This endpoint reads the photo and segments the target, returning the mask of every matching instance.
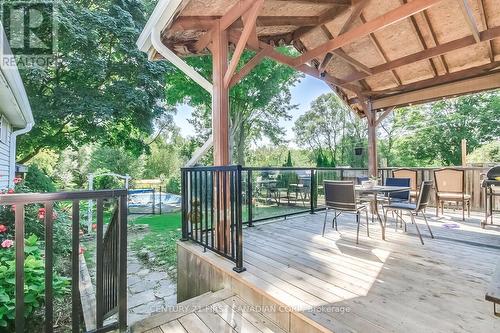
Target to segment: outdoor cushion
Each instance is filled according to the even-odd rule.
[[[415,210],[416,208],[416,204],[412,203],[404,202],[395,202],[388,205],[384,205],[384,208],[390,208],[406,210]]]
[[[463,196],[462,195],[462,193],[458,193],[442,192],[438,192],[437,194],[440,199],[452,199],[461,200],[463,198],[467,200],[471,198],[471,195],[469,194],[463,194]]]

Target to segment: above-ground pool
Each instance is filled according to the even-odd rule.
[[[141,213],[148,214],[153,212],[157,214],[161,211],[163,213],[181,210],[181,196],[174,194],[145,189],[143,190],[128,190],[128,205],[129,213]]]

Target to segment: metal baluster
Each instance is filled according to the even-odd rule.
[[[248,225],[249,227],[253,227],[253,193],[252,174],[252,170],[249,169],[247,172],[247,190],[248,210]]]
[[[236,216],[236,231],[235,235],[236,241],[236,267],[233,268],[233,270],[239,273],[246,270],[243,265],[243,244],[242,221],[242,185],[241,170],[241,166],[238,166],[236,176],[236,184],[235,188],[236,192],[236,207],[237,211]]]
[[[45,332],[48,333],[53,332],[53,202],[46,202],[45,205]]]
[[[185,242],[188,238],[187,219],[187,196],[186,189],[187,191],[186,180],[186,171],[182,169],[181,174],[181,193],[182,199],[181,197],[182,213],[182,236],[181,240]]]
[[[15,262],[16,270],[16,295],[15,293],[16,301],[16,308],[15,310],[16,314],[15,323],[16,333],[24,333],[24,208],[25,210],[24,204],[17,204],[15,208],[15,241],[16,263]]]
[[[99,198],[96,203],[96,324],[97,328],[101,328],[103,325],[103,317],[104,313],[103,302],[103,261],[104,257],[103,240],[103,199]]]
[[[118,296],[119,306],[118,314],[119,324],[119,328],[121,331],[125,331],[127,327],[127,209],[126,211],[127,203],[127,197],[123,195],[119,197],[119,213],[118,222],[119,242],[119,258],[118,262],[119,266]]]
[[[230,178],[230,232],[230,238],[231,252],[231,256],[232,258],[236,258],[235,247],[235,241],[234,237],[235,229],[235,225],[238,223],[235,223],[235,198],[234,194],[236,189],[235,188],[234,175],[235,171],[228,171]]]
[[[227,181],[228,171],[224,171],[222,172],[223,176],[223,191],[222,189],[223,197],[223,252],[224,254],[228,254],[227,234],[226,229],[227,231]]]
[[[198,241],[198,225],[199,227],[198,220],[198,213],[199,209],[198,200],[198,195],[199,195],[197,186],[198,184],[198,175],[197,171],[193,171],[194,177],[194,182],[191,186],[191,189],[192,187],[194,193],[193,198],[194,196],[194,201],[192,202],[191,215],[191,223],[194,234],[192,237],[195,241]]]
[[[208,246],[209,231],[208,222],[208,175],[207,171],[204,171],[205,189],[205,246]]]
[[[79,331],[79,287],[79,250],[80,252],[79,243],[80,219],[79,213],[80,207],[79,201],[75,199],[72,206],[72,333],[78,333]]]

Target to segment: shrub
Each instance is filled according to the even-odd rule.
[[[168,179],[167,186],[167,192],[174,194],[180,194],[181,190],[181,182],[180,175],[176,173]]]
[[[43,302],[45,289],[44,272],[44,263],[37,236],[32,235],[25,240],[25,279],[24,296],[25,312],[24,316],[27,322],[33,315],[36,309],[40,307]],[[15,254],[14,245],[9,243],[5,243],[0,248],[0,287],[0,321],[0,332],[4,329],[12,332],[15,320]],[[55,273],[53,283],[54,295],[57,296],[69,291],[69,280],[61,277]]]
[[[66,213],[58,207],[63,207],[63,203],[57,203],[54,207],[53,235],[54,239],[54,254],[68,254],[71,250],[71,226],[70,221]],[[25,235],[33,234],[39,239],[44,239],[45,228],[44,221],[45,210],[41,204],[30,204],[25,206]],[[14,237],[14,216],[16,207],[15,206],[0,206],[0,242],[6,239]],[[14,190],[9,190],[17,193],[27,193],[36,191],[27,186],[27,181],[20,181],[16,186]]]
[[[24,182],[24,186],[30,190],[29,192],[55,192],[56,190],[55,186],[53,181],[39,169],[37,165],[29,165],[29,169]]]

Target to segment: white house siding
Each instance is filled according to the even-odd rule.
[[[4,124],[0,131],[5,131],[5,133],[1,133],[0,138],[0,189],[7,188],[9,183],[10,159],[10,149],[11,127],[5,117],[2,118]]]

